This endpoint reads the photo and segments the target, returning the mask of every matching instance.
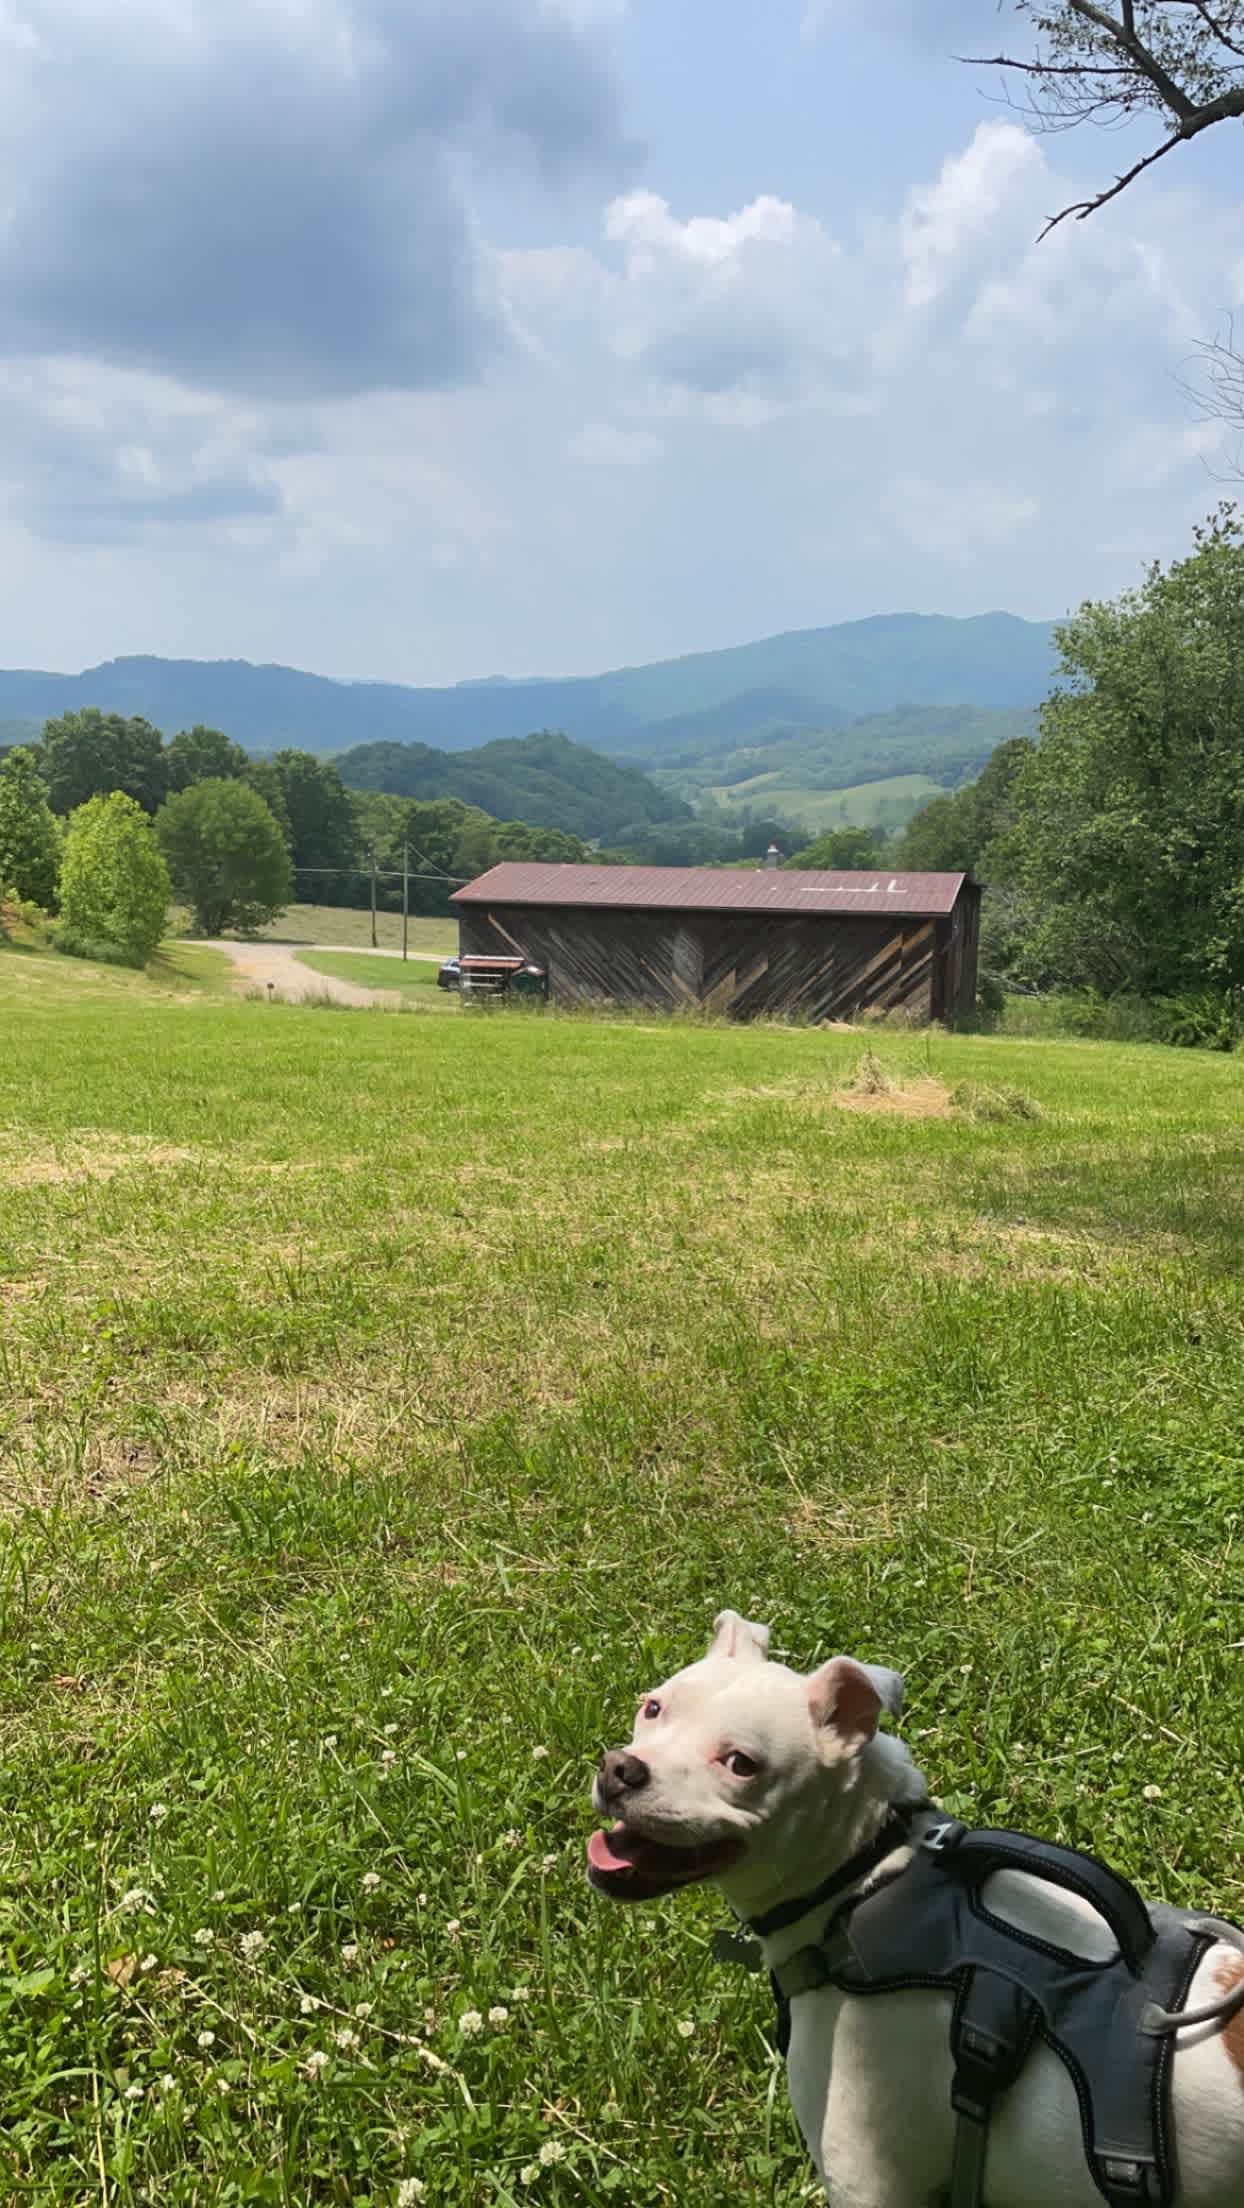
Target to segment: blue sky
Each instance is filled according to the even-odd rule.
[[[1092,220],[1035,243],[1044,216],[1121,166],[1132,139],[1083,133],[1035,140],[997,97],[997,81],[950,58],[1023,35],[1003,0],[488,0],[67,0],[0,0],[0,163],[5,164],[0,327],[0,663],[72,669],[125,651],[286,661],[333,674],[437,683],[490,673],[579,673],[894,608],[1047,615],[1134,581],[1149,558],[1177,553],[1221,490],[1221,434],[1197,419],[1179,383],[1194,344],[1244,303],[1239,130],[1211,134]]]

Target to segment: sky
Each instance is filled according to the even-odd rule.
[[[1149,560],[1177,556],[1224,490],[1229,455],[1184,388],[1194,349],[1244,303],[1239,130],[1210,132],[1092,219],[1037,238],[1049,213],[1107,180],[1148,137],[1028,133],[991,72],[954,59],[1023,36],[1008,0],[535,0],[0,0],[0,665],[72,670],[126,653],[284,662],[334,676],[414,682],[585,673],[891,610],[1052,616],[1136,582]]]

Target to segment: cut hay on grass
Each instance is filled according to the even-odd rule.
[[[723,1602],[772,1621],[776,1651],[804,1666],[842,1648],[907,1672],[907,1734],[948,1811],[1089,1846],[1175,1901],[1244,1909],[1238,1650],[1243,1637],[1244,1061],[1136,1048],[875,1033],[861,1085],[859,1033],[535,1019],[392,1019],[167,993],[145,978],[16,955],[0,964],[0,1630],[5,1970],[0,1986],[0,2197],[59,2208],[279,2204],[593,2202],[668,2208],[807,2201],[809,2172],[773,2072],[765,1989],[710,1966],[713,1898],[688,1894],[643,1912],[608,1912],[581,1877],[593,1758],[628,1730],[636,1695],[701,1647]],[[1031,1098],[1041,1117],[967,1110],[963,1090]],[[925,1085],[945,1101],[928,1113],[885,1104]]]

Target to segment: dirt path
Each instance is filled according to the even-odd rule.
[[[355,1007],[386,1006],[401,1002],[398,992],[362,988],[338,978],[317,973],[303,963],[290,946],[214,938],[205,947],[226,953],[234,966],[237,986],[243,989],[271,990],[282,1001],[301,1002],[309,998],[328,998],[337,1003]],[[298,949],[308,951],[331,947],[302,945]]]

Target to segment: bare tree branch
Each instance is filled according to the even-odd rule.
[[[1127,122],[1147,110],[1163,117],[1166,127],[1160,142],[1102,190],[1061,210],[1045,225],[1042,236],[1070,217],[1080,221],[1113,201],[1151,167],[1216,124],[1244,118],[1244,0],[1011,0],[1012,5],[1035,25],[1038,41],[1035,52],[966,57],[972,66],[994,68],[1021,79],[1028,88],[1024,102],[1011,103],[1040,129],[1057,132],[1088,121],[1102,128]]]

